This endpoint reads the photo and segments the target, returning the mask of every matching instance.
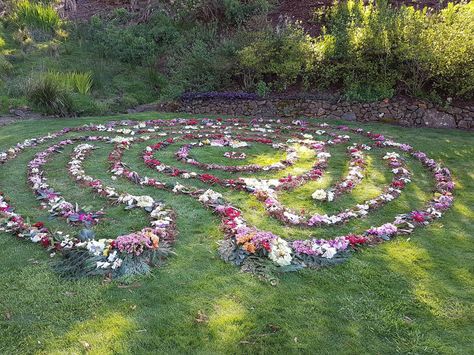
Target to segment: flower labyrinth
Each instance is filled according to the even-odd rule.
[[[150,266],[159,265],[168,257],[177,235],[175,212],[172,208],[148,195],[135,195],[122,191],[87,173],[84,163],[100,145],[111,145],[108,160],[111,180],[118,180],[189,197],[198,201],[205,207],[221,217],[223,235],[218,251],[223,260],[264,277],[271,268],[281,271],[292,271],[305,267],[316,268],[337,263],[347,258],[351,252],[365,245],[374,245],[399,235],[411,233],[415,228],[436,220],[452,205],[454,184],[448,169],[410,146],[380,135],[360,129],[299,121],[271,120],[174,119],[170,120],[152,120],[140,123],[133,121],[110,122],[105,125],[87,125],[75,128],[66,128],[42,137],[28,139],[0,153],[0,167],[7,170],[10,162],[30,150],[36,152],[27,167],[27,180],[32,191],[51,217],[59,218],[73,226],[82,226],[78,234],[72,236],[60,231],[52,231],[42,222],[31,223],[28,217],[19,214],[7,195],[0,192],[0,229],[43,246],[53,255],[60,254],[64,257],[60,263],[70,276],[106,274],[117,277],[147,272]],[[433,176],[435,183],[434,195],[424,208],[400,212],[377,226],[347,234],[325,238],[285,239],[271,231],[259,229],[247,221],[243,212],[225,197],[227,191],[235,190],[248,194],[248,198],[257,201],[270,218],[293,228],[297,237],[299,228],[310,230],[344,224],[353,219],[364,218],[399,197],[413,178],[406,162],[410,159],[421,163]],[[142,209],[147,212],[150,222],[148,226],[134,232],[113,237],[97,235],[92,231],[108,214],[102,210],[94,211],[81,207],[74,201],[68,201],[47,181],[46,164],[57,154],[62,154],[68,145],[72,147],[68,168],[69,177],[77,184],[115,204],[123,204],[125,209]],[[340,145],[348,154],[347,173],[329,188],[316,188],[306,198],[324,207],[352,192],[365,182],[369,162],[367,154],[384,162],[393,177],[389,185],[381,187],[379,195],[330,214],[301,211],[285,204],[282,195],[317,183],[327,174],[333,151]],[[284,157],[269,164],[245,163],[253,146],[280,152]],[[190,151],[199,149],[227,149],[216,156],[227,158],[226,164],[202,162],[192,156]],[[134,171],[123,159],[134,146],[143,147],[140,157],[148,170]],[[174,148],[175,164],[159,160],[162,153]],[[303,169],[299,164],[300,154],[309,156],[312,162]],[[196,187],[194,181],[207,185],[205,189]]]

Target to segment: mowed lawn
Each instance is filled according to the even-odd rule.
[[[474,132],[405,128],[381,124],[356,124],[360,127],[392,137],[397,141],[410,144],[450,168],[456,183],[454,206],[439,220],[426,228],[419,228],[412,234],[357,253],[344,264],[321,270],[306,270],[281,275],[279,283],[273,286],[222,261],[217,254],[217,243],[222,237],[219,218],[188,197],[136,186],[123,179],[111,180],[108,171],[107,157],[111,146],[101,143],[84,165],[87,173],[129,193],[150,195],[163,200],[177,211],[179,235],[172,255],[163,268],[155,269],[150,275],[136,278],[129,284],[95,278],[72,281],[62,279],[53,270],[51,257],[39,245],[19,240],[9,234],[0,232],[0,354],[34,353],[95,354],[124,353],[349,353],[437,353],[460,354],[472,353],[474,328]],[[291,239],[311,236],[333,237],[393,220],[394,216],[420,207],[431,198],[434,185],[430,174],[416,161],[409,159],[408,164],[413,174],[412,181],[399,198],[363,220],[353,221],[342,227],[323,228],[315,232],[285,227],[265,215],[260,205],[249,195],[215,188],[242,210],[250,223]],[[124,211],[121,206],[113,206],[72,182],[66,171],[71,146],[61,154],[54,155],[45,168],[51,186],[82,206],[104,207],[108,218],[95,228],[97,235],[115,236],[145,227],[147,219],[142,211]],[[33,155],[52,142],[26,151],[12,161],[0,167],[0,190],[9,195],[18,212],[33,219],[45,221],[48,227],[72,233],[77,230],[60,221],[49,221],[26,182],[26,165]],[[168,117],[184,117],[184,114],[139,114],[115,117],[28,121],[0,127],[0,151],[28,138],[42,135],[62,128],[125,118],[140,120]],[[347,173],[347,156],[344,147],[334,147],[325,179],[282,195],[282,202],[298,209],[323,211],[325,206],[311,201],[310,194],[317,188],[327,188]],[[391,175],[381,158],[382,151],[370,151],[365,179],[351,194],[343,197],[326,210],[331,212],[378,195],[383,185],[390,182]],[[167,181],[175,180],[146,169],[139,155],[146,143],[128,150],[123,158],[133,169]],[[282,158],[282,153],[255,143],[249,152],[248,161],[270,164]],[[199,161],[240,164],[246,162],[222,160],[223,149],[203,148],[192,152]],[[300,151],[300,161],[285,173],[309,167],[313,158],[309,152]],[[159,153],[163,161],[179,166],[173,155],[176,145]],[[206,186],[196,181],[195,186]]]

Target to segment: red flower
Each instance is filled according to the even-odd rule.
[[[42,222],[35,222],[37,223],[33,224],[33,227],[35,227],[39,229],[43,228],[44,227],[44,223]]]
[[[220,179],[210,174],[201,174],[200,176],[200,180],[203,182],[211,183],[212,184],[217,183],[221,180]]]
[[[263,248],[265,248],[269,253],[271,248],[269,242],[267,241],[263,241],[262,244]]]
[[[230,219],[225,219],[224,221],[224,225],[229,228],[233,229],[237,227],[237,223],[234,220]]]
[[[280,177],[279,182],[285,183],[290,182],[294,179],[293,178],[291,175],[289,175],[286,177],[281,178]]]
[[[46,236],[42,238],[40,242],[41,244],[44,248],[48,248],[51,244],[51,242],[49,238],[49,237]]]
[[[166,139],[166,142],[171,143],[173,143],[173,138],[170,138]]]
[[[403,181],[397,180],[392,182],[392,186],[395,188],[400,188],[398,189],[404,188],[405,184]]]
[[[237,210],[231,207],[226,207],[224,211],[225,215],[230,218],[233,219],[234,219],[240,216],[241,215],[240,211]]]
[[[354,246],[364,244],[368,241],[367,240],[366,238],[362,236],[352,235],[348,235],[346,238],[352,246]]]
[[[192,119],[188,120],[187,124],[190,125],[197,125],[198,123],[199,122],[195,119]]]
[[[172,173],[171,176],[176,177],[174,176],[179,176],[180,174],[180,170],[175,168]]]
[[[425,221],[425,217],[423,213],[417,211],[413,211],[415,212],[412,212],[411,216],[414,221],[421,223]]]

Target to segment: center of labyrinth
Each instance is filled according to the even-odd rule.
[[[454,184],[448,169],[411,146],[382,135],[360,129],[302,121],[270,120],[172,119],[174,120],[125,121],[63,129],[45,136],[28,139],[0,154],[2,190],[0,194],[0,229],[39,244],[54,254],[63,256],[57,267],[64,275],[72,277],[101,274],[119,277],[148,272],[150,267],[162,264],[169,256],[177,237],[176,211],[171,194],[194,200],[220,217],[223,236],[217,251],[223,260],[264,277],[269,277],[271,270],[292,271],[306,267],[317,268],[339,263],[363,246],[378,244],[438,219],[452,205]],[[27,181],[41,208],[15,207],[15,177],[8,173],[15,162],[27,165]],[[138,226],[141,211],[147,212],[149,223],[148,227]],[[67,173],[58,158],[68,156]],[[100,197],[84,204],[90,192]],[[101,200],[110,202],[103,207]]]

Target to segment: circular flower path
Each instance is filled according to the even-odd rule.
[[[222,237],[217,251],[224,261],[264,277],[272,270],[293,271],[306,267],[315,268],[337,264],[361,248],[381,243],[400,235],[404,235],[439,218],[452,205],[454,184],[449,170],[415,148],[379,134],[361,129],[296,120],[173,119],[174,120],[120,121],[63,129],[44,136],[27,139],[0,153],[0,169],[9,169],[13,161],[30,151],[35,152],[27,165],[27,181],[40,206],[49,217],[63,220],[77,231],[76,235],[48,228],[48,223],[34,221],[16,211],[14,199],[0,192],[0,229],[42,246],[54,256],[60,255],[59,269],[66,275],[109,275],[115,277],[144,273],[168,259],[178,237],[176,215],[171,207],[147,194],[135,195],[120,189],[119,181],[144,186],[194,199],[221,218]],[[70,154],[67,169],[71,183],[127,210],[142,209],[148,214],[149,225],[133,232],[116,235],[104,235],[93,233],[107,216],[103,209],[91,210],[65,198],[60,190],[48,181],[47,166],[59,154]],[[395,215],[383,212],[401,196],[414,177],[410,167],[417,164],[431,174],[434,188],[432,195],[422,208],[398,211]],[[383,166],[389,178],[371,198],[362,201],[353,195],[370,177],[369,167],[376,161]],[[255,218],[232,198],[232,193],[258,204],[257,214],[260,219],[267,219],[290,232],[284,236],[273,230],[259,228],[251,223]],[[108,183],[87,171],[86,162],[94,158],[94,150],[108,147]],[[336,233],[357,219],[369,219],[372,213],[383,213],[384,221],[367,229]],[[339,177],[323,188],[320,183],[331,174],[331,159],[339,159],[344,166]],[[287,203],[298,191],[298,197],[316,208],[302,208],[299,204]],[[353,202],[342,208],[333,207],[340,200]],[[215,151],[211,162],[203,155],[203,151]],[[172,152],[173,159],[161,159],[165,152]],[[129,165],[134,159],[137,169]],[[130,157],[132,151],[140,153]]]

